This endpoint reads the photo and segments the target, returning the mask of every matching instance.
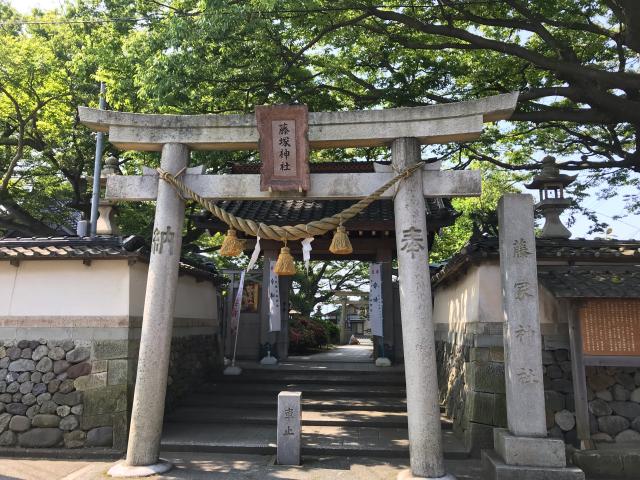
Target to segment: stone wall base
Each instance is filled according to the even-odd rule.
[[[618,446],[614,449],[608,450],[576,450],[570,456],[572,463],[583,469],[587,475],[595,477],[604,477],[612,479],[616,479],[633,480],[637,479],[640,471],[640,444],[627,447]]]
[[[469,422],[466,429],[463,434],[463,439],[465,446],[472,457],[479,458],[482,450],[489,449],[493,449],[494,444],[493,441],[493,434],[494,426],[477,423],[473,422]]]
[[[566,463],[565,446],[563,441],[559,439],[555,439],[538,437],[524,437],[512,435],[508,430],[495,428],[494,433],[494,443],[496,451],[504,461],[510,465],[515,465],[564,467]]]
[[[580,480],[585,480],[585,475],[583,471],[576,467],[551,467],[529,466],[517,466],[505,464],[495,451],[487,450],[483,450],[482,455],[483,479],[490,480]]]

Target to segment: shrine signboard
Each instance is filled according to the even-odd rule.
[[[259,136],[259,148],[262,164],[260,184],[261,191],[307,191],[309,187],[309,171],[308,110],[306,105],[281,105],[277,106],[256,106],[256,119]]]
[[[625,367],[640,366],[640,299],[632,298],[617,298],[584,298],[574,302],[574,306],[570,307],[569,325],[572,372],[577,436],[586,448],[593,448],[594,444],[591,438],[588,388],[586,381],[586,366],[612,366]]]
[[[640,300],[634,299],[589,299],[584,302],[579,311],[581,325],[583,353],[587,356],[640,356]]]

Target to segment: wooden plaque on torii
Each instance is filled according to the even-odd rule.
[[[256,121],[259,134],[259,149],[262,165],[261,169],[260,186],[261,191],[309,191],[309,164],[308,117],[308,109],[306,105],[279,105],[275,106],[256,106]]]

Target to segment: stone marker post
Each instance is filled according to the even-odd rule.
[[[277,431],[277,465],[300,465],[301,435],[301,392],[280,392],[278,396]]]
[[[394,201],[396,245],[399,269],[399,286],[406,384],[411,474],[416,477],[437,478],[445,476],[442,444],[434,333],[433,328],[430,275],[429,271],[425,201],[422,191],[422,171],[418,170],[413,175],[399,183]],[[392,143],[392,163],[395,170],[400,172],[420,161],[420,147],[416,138],[399,138]]]
[[[483,451],[483,461],[488,473],[487,478],[505,479],[518,478],[551,478],[560,480],[585,478],[580,469],[566,468],[564,440],[547,438],[542,359],[542,339],[540,330],[536,249],[533,214],[534,209],[532,196],[523,194],[506,194],[499,200],[499,244],[504,323],[503,329],[507,417],[508,429],[494,429],[494,448],[501,458],[497,458],[492,452]]]
[[[126,461],[124,467],[149,466],[154,472],[167,471],[171,465],[158,463],[172,334],[174,308],[177,289],[185,205],[168,183],[159,180],[158,192],[146,291],[136,379]],[[187,146],[180,144],[165,144],[162,149],[161,168],[175,175],[187,165],[189,154]],[[141,474],[143,469],[130,469]]]
[[[536,251],[533,216],[533,200],[531,195],[515,194],[507,194],[500,199],[499,208],[499,223],[500,227],[499,244],[502,287],[504,324],[503,328],[507,411],[508,431],[517,436],[547,437],[546,429],[541,340],[539,317]]]

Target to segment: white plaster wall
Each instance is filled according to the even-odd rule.
[[[502,291],[500,269],[498,261],[490,263],[485,263],[475,267],[478,271],[479,306],[478,319],[479,322],[499,322],[503,321],[502,304]]]
[[[179,280],[174,316],[181,318],[189,318],[210,320],[212,325],[218,323],[218,313],[216,301],[216,287],[209,281],[197,281],[194,277],[187,275],[180,275]],[[131,316],[142,317],[143,313],[148,268],[148,264],[141,262],[137,262],[130,267],[131,276],[130,289],[131,300],[130,307]]]
[[[503,321],[501,281],[499,262],[487,262],[476,266],[471,266],[467,272],[453,282],[441,287],[436,288],[434,295],[434,322],[439,323],[448,323],[451,330],[461,331],[464,323],[481,322],[499,322]],[[558,302],[552,294],[541,285],[539,285],[539,315],[541,323],[547,323],[566,322],[559,313]]]
[[[127,260],[94,260],[88,267],[80,260],[30,260],[21,262],[16,267],[5,261],[0,262],[0,316],[128,316],[129,283]]]
[[[541,323],[568,323],[568,319],[566,315],[562,315],[560,306],[558,300],[554,297],[552,293],[539,283],[539,317]]]
[[[458,278],[456,281],[436,289],[434,296],[434,308],[433,317],[435,323],[442,323],[449,324],[451,330],[459,330],[463,327],[465,323],[479,321],[480,298],[479,300],[480,286],[479,284],[480,276],[479,268],[472,266],[463,276]]]

